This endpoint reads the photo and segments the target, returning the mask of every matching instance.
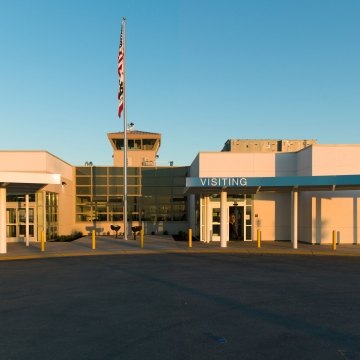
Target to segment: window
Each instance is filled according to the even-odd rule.
[[[146,150],[151,150],[153,149],[156,142],[156,139],[143,139],[143,149]]]
[[[184,196],[185,178],[188,171],[188,167],[140,168],[130,166],[127,170],[128,196],[128,214],[129,220],[167,221],[186,221],[186,197]],[[79,167],[76,171],[76,221],[81,222],[91,221],[89,214],[92,204],[97,213],[97,217],[107,221],[121,221],[123,217],[123,196],[124,188],[123,167]],[[144,140],[147,144],[155,143],[155,140]]]

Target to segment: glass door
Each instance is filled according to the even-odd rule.
[[[19,233],[20,237],[25,237],[26,235],[26,209],[24,208],[20,208],[18,209],[19,227]],[[34,237],[34,208],[29,207],[29,240]]]
[[[211,236],[211,240],[214,241],[220,241],[220,207],[212,207],[212,215]]]
[[[6,210],[6,220],[7,224],[6,229],[6,236],[9,241],[15,241],[24,240],[26,236],[26,209],[15,205],[14,207],[8,207]],[[29,207],[29,220],[28,218],[29,226],[29,241],[35,241],[35,235],[34,231],[35,227],[35,207]]]
[[[238,206],[229,206],[229,240],[232,241],[240,240],[244,240],[244,207],[242,206],[236,205]]]
[[[227,202],[227,219],[224,220],[228,224],[226,237],[228,241],[252,241],[252,198],[243,196],[242,198],[238,197]],[[220,219],[221,211],[220,202],[218,199],[214,199],[207,207],[208,211],[203,219],[204,224],[206,223],[205,229],[210,232],[210,241],[220,241],[221,223]]]
[[[9,239],[13,239],[14,241],[17,237],[17,209],[15,208],[7,208],[6,211],[6,225],[7,223],[6,230],[6,237]]]

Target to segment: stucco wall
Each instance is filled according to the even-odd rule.
[[[313,149],[313,145],[302,150],[297,153],[296,171],[296,175],[299,176],[311,176],[312,174],[312,165]]]
[[[248,154],[224,152],[218,153],[199,153],[199,177],[231,177],[242,176],[246,177],[267,176],[275,176],[275,170],[276,166],[275,155],[271,153],[267,154]]]
[[[39,171],[44,172],[46,171],[46,167],[47,151],[0,151],[0,170],[9,172],[13,171],[28,172],[35,172]]]
[[[297,169],[297,153],[291,153],[278,154],[270,153],[242,153],[221,152],[217,153],[199,153],[198,158],[198,173],[195,172],[197,163],[192,166],[193,171],[191,176],[208,177],[263,177],[286,176],[292,176],[296,175]]]
[[[189,176],[193,177],[197,177],[199,173],[199,154],[198,154],[193,161],[190,167]]]
[[[295,153],[242,153],[220,152],[200,152],[192,169],[191,176],[208,177],[235,177],[240,176],[249,177],[298,176],[323,175],[360,174],[360,145],[319,145],[317,144]]]
[[[360,174],[360,145],[316,145],[313,147],[312,170],[312,175],[329,175],[352,174]]]
[[[154,166],[156,166],[156,152],[151,150],[132,150],[128,149],[127,154],[128,162],[128,166],[131,167]],[[115,166],[122,167],[124,163],[124,151],[114,151],[113,156],[113,165]]]
[[[303,242],[307,242],[312,243],[312,228],[313,224],[312,215],[312,192],[300,192],[298,199],[298,241]]]
[[[0,151],[0,171],[15,172],[39,172],[60,174],[67,178],[72,178],[72,166],[55,156],[45,151]]]
[[[302,225],[299,229],[299,240],[315,244],[332,244],[332,231],[336,232],[340,244],[356,244],[360,243],[360,235],[359,231],[360,223],[360,191],[338,191],[334,192],[311,192],[303,193],[302,198],[302,204],[299,203],[302,215],[299,214],[299,222],[301,221]]]
[[[290,240],[291,236],[291,199],[289,193],[262,193],[255,196],[253,203],[253,214],[254,218],[253,227],[253,239],[256,239],[257,229],[261,229],[262,241],[286,240]]]

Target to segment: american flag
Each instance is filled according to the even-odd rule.
[[[122,112],[124,108],[124,55],[124,37],[123,39],[124,33],[124,20],[122,23],[121,30],[120,41],[118,57],[118,73],[119,79],[118,100],[118,115],[120,119]]]

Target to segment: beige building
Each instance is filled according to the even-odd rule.
[[[292,241],[294,247],[301,241],[316,244],[330,244],[334,230],[340,243],[359,244],[359,239],[360,145],[322,145],[313,140],[228,140],[221,152],[200,152],[189,167],[157,166],[157,155],[161,142],[161,134],[130,130],[127,134],[128,144],[128,215],[127,220],[129,227],[141,225],[147,234],[176,234],[191,227],[194,235],[204,242],[214,241],[224,248],[228,241],[254,241],[260,230],[264,241]],[[86,234],[93,230],[102,235],[113,235],[112,225],[124,226],[124,132],[107,134],[113,153],[113,164],[108,166],[96,166],[89,162],[81,166],[73,166],[46,151],[0,151],[0,254],[7,251],[6,243],[16,241],[39,241],[43,233],[48,240],[79,231]]]
[[[45,151],[0,151],[0,253],[6,252],[6,243],[11,242],[23,242],[40,241],[42,235],[48,240],[57,238],[62,235],[69,235],[75,232],[90,233],[94,229],[98,235],[114,235],[113,225],[120,226],[120,234],[124,228],[124,132],[107,134],[113,150],[113,164],[108,166],[97,166],[89,161],[80,166],[73,166]],[[157,166],[156,162],[161,140],[161,134],[130,130],[127,133],[128,144],[127,151],[128,164],[127,171],[127,197],[128,203],[127,220],[130,236],[132,226],[143,226],[146,233],[175,233],[188,229],[186,201],[184,190],[187,167]]]
[[[43,232],[51,237],[54,233],[70,233],[74,228],[74,171],[72,166],[49,153],[45,151],[0,151],[0,253],[6,252],[6,243],[17,241],[37,241]]]
[[[238,238],[247,241],[255,240],[259,229],[263,240],[292,240],[296,247],[298,240],[316,244],[331,243],[333,230],[341,243],[359,243],[359,215],[360,164],[358,160],[360,153],[360,145],[320,145],[313,141],[301,141],[297,144],[292,140],[296,149],[303,144],[300,150],[292,152],[288,149],[273,151],[272,147],[267,148],[268,140],[254,140],[260,150],[248,150],[247,146],[248,140],[241,141],[235,140],[238,144],[233,152],[228,146],[221,152],[202,152],[197,155],[190,168],[190,176],[187,180],[187,191],[193,204],[199,203],[199,233],[202,241],[222,241],[222,246],[226,246],[226,242],[230,238],[229,221],[232,213],[236,212]],[[193,213],[192,226],[196,226]],[[235,141],[229,140],[226,144],[231,144]]]

